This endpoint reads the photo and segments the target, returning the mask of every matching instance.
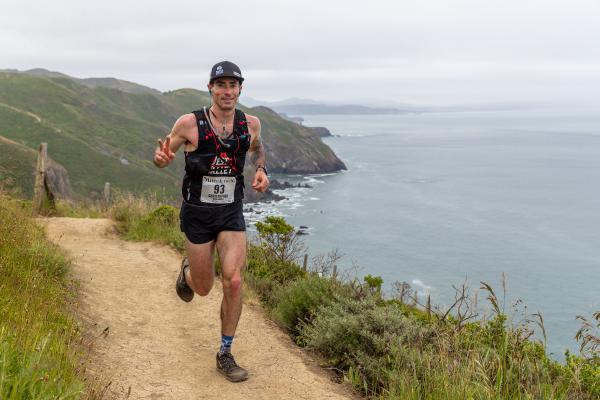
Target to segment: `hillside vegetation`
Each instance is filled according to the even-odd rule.
[[[37,159],[36,152],[30,148],[0,136],[0,170],[0,175],[4,189],[16,190],[21,191],[21,195],[31,198],[33,194],[34,175]]]
[[[170,168],[156,169],[151,161],[157,138],[166,136],[178,116],[211,103],[207,93],[189,88],[163,93],[139,85],[110,78],[79,80],[57,73],[39,70],[31,73],[0,72],[0,135],[28,148],[37,149],[41,142],[48,142],[49,155],[67,170],[75,192],[86,197],[99,195],[105,182],[110,182],[114,187],[133,192],[161,190],[168,195],[177,195],[183,168],[183,154],[179,155]],[[346,168],[328,146],[309,130],[279,117],[276,113],[264,108],[248,109],[242,106],[243,110],[257,116],[261,119],[271,172],[308,173],[331,172]],[[4,161],[0,173],[0,179],[27,175],[22,169],[26,163],[16,161],[11,164]],[[28,181],[23,179],[22,188],[26,189]]]

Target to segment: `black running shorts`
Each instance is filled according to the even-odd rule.
[[[223,231],[246,231],[246,226],[243,214],[243,202],[240,200],[230,204],[210,207],[200,206],[183,201],[180,212],[180,227],[182,232],[184,232],[187,238],[191,243],[198,244],[206,243],[216,239],[219,233]]]

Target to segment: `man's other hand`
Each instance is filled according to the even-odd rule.
[[[266,174],[262,168],[258,168],[256,171],[252,184],[253,189],[259,192],[265,192],[269,185],[269,180]]]

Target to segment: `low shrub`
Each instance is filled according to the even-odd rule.
[[[251,245],[248,252],[248,264],[247,268],[250,273],[258,277],[266,277],[275,281],[280,284],[287,284],[301,277],[306,277],[306,272],[298,265],[292,261],[283,261],[278,259],[274,260],[269,258],[268,255],[261,246]]]
[[[317,311],[320,307],[329,306],[334,302],[336,297],[340,297],[348,293],[348,288],[330,279],[320,277],[317,275],[312,274],[303,279],[298,279],[286,286],[278,286],[272,298],[273,309],[272,314],[276,321],[286,328],[294,335],[299,334],[301,325],[311,321]]]
[[[268,305],[273,304],[273,300],[274,293],[277,288],[284,287],[298,279],[305,277],[308,273],[295,263],[296,262],[270,258],[270,251],[261,245],[250,244],[248,248],[248,252],[246,274],[246,280],[254,289],[262,300]]]
[[[118,223],[118,228],[123,237],[128,240],[141,241],[154,241],[172,246],[178,250],[183,251],[185,246],[185,238],[179,227],[179,210],[173,206],[167,205],[161,205],[151,208],[154,204],[150,201],[147,205],[143,200],[132,197],[121,197],[110,210],[113,217]]]
[[[262,222],[257,222],[256,225],[262,251],[267,254],[268,259],[284,263],[291,263],[296,261],[299,256],[305,249],[304,245],[293,226],[287,223],[283,217],[269,216]]]
[[[402,368],[392,356],[393,350],[408,343],[413,348],[422,349],[432,342],[434,331],[405,316],[400,308],[390,304],[382,304],[378,298],[373,296],[358,300],[347,297],[336,297],[334,302],[320,307],[311,322],[303,324],[300,331],[300,342],[309,348],[317,351],[326,358],[329,363],[342,370],[353,370],[355,377],[360,377],[359,383],[354,385],[363,389],[364,394],[379,393],[383,387],[387,387],[387,376],[396,368]]]

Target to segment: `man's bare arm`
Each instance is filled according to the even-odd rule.
[[[266,167],[266,156],[263,144],[259,135],[256,139],[254,139],[250,146],[250,160],[252,164],[255,168]]]
[[[256,170],[252,185],[254,189],[260,192],[264,192],[269,186],[269,181],[266,172],[266,153],[261,139],[260,130],[261,132],[260,120],[254,116],[247,115],[247,118],[249,125],[250,132],[252,137],[249,150],[249,155],[250,161]]]
[[[266,167],[266,155],[264,147],[262,143],[261,134],[261,128],[260,121],[257,117],[248,116],[249,122],[249,127],[251,131],[252,137],[249,150],[250,161],[255,168],[262,167]]]

